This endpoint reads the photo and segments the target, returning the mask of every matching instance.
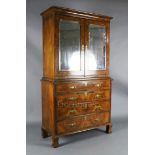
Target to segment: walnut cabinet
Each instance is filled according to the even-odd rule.
[[[110,53],[110,21],[112,17],[73,10],[66,8],[57,7],[53,6],[41,13],[43,22],[43,76],[41,81],[42,87],[42,135],[44,138],[52,135],[52,143],[53,147],[58,147],[59,143],[58,141],[60,136],[76,133],[104,126],[106,126],[106,133],[112,133],[111,112],[111,93],[112,81],[109,75]]]

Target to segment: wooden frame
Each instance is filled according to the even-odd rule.
[[[108,39],[109,35],[109,21],[103,21],[103,22],[91,20],[86,20],[85,29],[85,45],[86,49],[85,53],[87,53],[87,51],[89,48],[89,25],[90,25],[103,26],[105,28],[106,34],[106,39],[107,37],[106,42],[106,69],[104,70],[91,70],[85,69],[85,76],[102,76],[109,75],[109,53],[110,55],[109,49],[110,51],[109,46],[109,37]],[[86,64],[85,67],[87,67]],[[85,61],[87,61],[86,59]]]
[[[55,76],[58,77],[72,77],[83,76],[84,74],[84,69],[81,67],[80,66],[81,70],[79,71],[63,71],[59,70],[59,22],[60,20],[73,21],[79,22],[80,26],[80,64],[82,67],[82,63],[81,60],[84,55],[83,54],[83,48],[82,48],[84,44],[82,43],[84,42],[83,39],[84,27],[82,26],[83,24],[83,20],[79,19],[81,18],[75,18],[70,16],[62,15],[64,16],[60,15],[57,15],[56,18],[55,22],[56,24],[55,39],[56,46],[55,53],[55,68],[56,68],[55,72]]]

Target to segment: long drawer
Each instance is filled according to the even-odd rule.
[[[100,91],[105,89],[109,89],[110,87],[110,79],[105,79],[107,80],[98,80],[84,81],[74,82],[64,83],[60,83],[56,84],[56,91],[57,93],[62,92],[74,92],[79,91],[92,89],[90,90],[96,90]]]
[[[72,118],[57,122],[57,134],[60,134],[72,132],[80,130],[84,130],[85,129],[99,126],[109,122],[109,118],[110,116],[109,112],[103,112],[105,113],[93,114],[83,116],[73,117]]]
[[[110,90],[105,90],[101,91],[96,91],[98,92],[92,91],[79,92],[73,93],[69,93],[61,94],[57,95],[57,103],[59,104],[64,103],[68,102],[67,103],[84,102],[89,101],[89,102],[94,101],[102,101],[108,99],[110,99]]]
[[[106,111],[110,111],[110,102],[109,100],[106,100],[102,101],[97,101],[91,102],[75,103],[66,103],[58,104],[57,107],[57,120],[62,120],[62,119],[74,116],[87,114],[90,113],[102,112]]]

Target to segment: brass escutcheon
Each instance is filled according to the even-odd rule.
[[[70,110],[67,112],[70,114],[74,114],[78,111],[74,109]]]
[[[102,107],[99,105],[95,105],[95,110],[98,110],[96,109],[101,110],[102,110]]]
[[[68,98],[68,100],[72,101],[77,100],[77,97],[72,97]]]
[[[101,84],[99,83],[95,85],[97,86],[96,87],[100,88],[101,86]]]
[[[98,118],[96,118],[95,121],[97,121],[97,122],[101,120]]]
[[[96,98],[100,99],[98,98],[102,98],[104,97],[100,94],[98,94],[97,93]]]
[[[68,88],[73,89],[77,88],[75,87],[77,86],[71,86]]]
[[[77,124],[74,122],[75,123],[68,124],[68,126],[73,127]]]

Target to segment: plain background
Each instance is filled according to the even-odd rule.
[[[155,74],[154,70],[155,62],[154,60],[155,56],[154,36],[155,32],[154,26],[155,28],[154,16],[155,12],[154,5],[154,1],[150,0],[130,0],[128,5],[129,7],[129,29],[128,33],[129,45],[129,52],[128,56],[129,62],[129,126],[129,155],[138,154],[144,155],[149,154],[155,154],[154,144],[155,130],[155,126],[154,121],[155,115],[154,111],[155,107],[154,86],[155,88]],[[1,21],[0,38],[1,43],[0,48],[1,49],[0,56],[0,68],[1,72],[0,81],[0,92],[1,96],[0,109],[0,115],[1,129],[0,139],[1,145],[0,154],[4,154],[8,155],[12,154],[21,155],[26,155],[26,129],[25,125],[26,115],[26,40],[25,42],[26,34],[26,0],[8,0],[6,1],[2,1],[0,7],[0,17]],[[125,125],[118,127],[118,122],[114,121],[117,117],[113,115],[113,134],[108,136],[109,144],[105,138],[105,135],[100,134],[101,139],[101,143],[97,142],[100,139],[95,135],[95,141],[99,145],[90,146],[84,150],[83,147],[79,148],[76,146],[83,141],[84,147],[88,144],[84,141],[85,137],[73,144],[69,144],[70,149],[74,148],[75,151],[71,154],[78,150],[79,154],[85,154],[93,150],[94,147],[95,152],[91,152],[90,154],[123,154],[115,148],[121,149],[127,144],[120,142],[122,138],[121,138],[119,133],[123,133],[122,131],[126,129]],[[40,130],[33,124],[27,126],[29,130],[27,133],[27,154],[62,154],[69,153],[68,145],[63,147],[68,149],[65,150],[61,147],[56,150],[49,148],[50,139],[46,140],[42,140],[40,137]],[[90,138],[89,144],[92,143],[92,136],[89,136]],[[98,148],[101,153],[97,153]],[[127,150],[123,153],[127,155]],[[127,132],[121,135],[127,135]],[[121,123],[120,119],[116,119]],[[114,105],[116,101],[113,100]],[[38,126],[41,125],[39,121]]]
[[[27,134],[27,155],[44,154],[61,154],[59,153],[68,154],[102,154],[104,153],[110,155],[116,154],[122,155],[126,155],[128,151],[127,148],[128,142],[128,104],[127,106],[128,100],[128,50],[128,0],[81,0],[77,1],[69,0],[27,0],[27,21],[26,25],[27,29],[26,33],[27,45],[26,64],[27,62],[26,71],[26,102],[27,102],[26,106]],[[42,76],[42,21],[40,13],[48,8],[53,5],[76,9],[78,10],[103,14],[114,17],[111,22],[111,40],[110,75],[113,79],[112,108],[113,134],[107,135],[103,132],[99,130],[94,130],[72,136],[65,137],[59,138],[62,145],[59,149],[54,149],[50,147],[50,138],[46,139],[42,139],[40,131],[41,123],[41,89],[40,80]]]

